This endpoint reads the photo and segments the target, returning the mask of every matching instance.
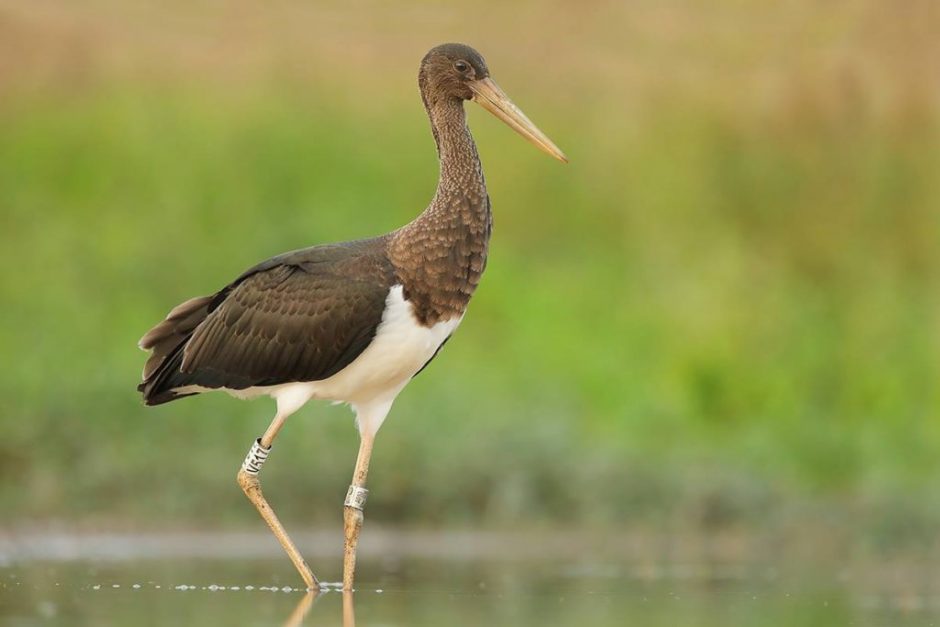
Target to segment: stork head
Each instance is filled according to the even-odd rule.
[[[567,162],[567,157],[509,98],[490,76],[489,70],[483,56],[469,45],[456,43],[447,43],[432,48],[423,58],[419,72],[419,84],[425,103],[429,108],[442,101],[453,100],[472,100],[497,117],[541,150],[560,161]]]

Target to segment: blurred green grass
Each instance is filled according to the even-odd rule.
[[[726,106],[704,99],[654,100],[621,113],[616,98],[554,103],[545,91],[522,89],[521,105],[573,158],[566,168],[549,161],[479,110],[470,112],[494,204],[496,227],[489,270],[456,338],[400,398],[379,437],[371,480],[370,516],[387,523],[461,525],[466,523],[717,526],[787,524],[793,517],[823,509],[891,541],[920,541],[939,523],[940,375],[940,252],[940,114],[917,94],[888,111],[867,107],[865,95],[795,97],[782,107]],[[253,521],[233,480],[239,461],[272,414],[270,402],[241,403],[215,394],[145,410],[134,390],[144,357],[134,346],[140,335],[179,301],[216,290],[254,262],[289,249],[385,232],[409,220],[426,205],[437,179],[433,145],[412,84],[377,102],[336,100],[330,89],[285,80],[246,90],[120,80],[53,92],[9,91],[0,111],[0,183],[3,211],[0,395],[0,491],[6,524],[57,519],[127,525],[245,524]],[[346,409],[316,405],[293,417],[266,470],[266,490],[289,521],[335,522],[354,460],[357,437]]]

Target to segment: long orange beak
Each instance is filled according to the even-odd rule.
[[[545,153],[567,164],[568,159],[560,149],[516,106],[496,83],[491,78],[484,78],[467,83],[474,94],[473,100],[505,123]]]

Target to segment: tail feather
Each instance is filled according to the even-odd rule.
[[[166,318],[145,334],[139,342],[139,348],[152,351],[143,369],[143,380],[137,389],[142,393],[145,401],[149,405],[164,403],[191,394],[178,394],[172,391],[182,383],[179,378],[184,346],[194,331],[208,315],[208,308],[215,296],[206,296],[191,299],[177,306],[170,311]]]

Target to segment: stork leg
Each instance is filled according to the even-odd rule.
[[[238,484],[266,522],[302,577],[308,589],[319,590],[319,583],[263,495],[260,484],[259,473],[270,451],[274,439],[288,416],[280,411],[263,435],[254,442],[237,475]]]
[[[345,538],[343,580],[343,590],[348,591],[352,590],[356,560],[356,553],[360,531],[363,521],[363,510],[368,492],[365,488],[366,477],[368,472],[374,438],[374,432],[364,429],[361,434],[360,446],[352,483],[349,488],[345,502],[344,511],[344,532]]]

